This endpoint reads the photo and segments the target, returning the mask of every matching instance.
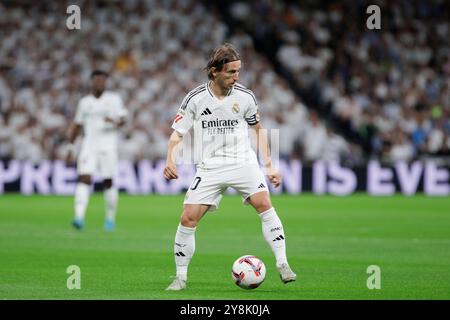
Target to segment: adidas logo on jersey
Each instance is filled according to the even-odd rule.
[[[258,187],[258,189],[262,188],[266,188],[264,184],[262,182]]]
[[[201,116],[206,115],[210,115],[213,113],[208,109],[210,108],[206,108],[201,114]]]

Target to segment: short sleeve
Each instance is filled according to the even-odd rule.
[[[173,121],[172,128],[178,132],[183,135],[187,133],[192,127],[194,122],[194,116],[193,103],[191,98],[190,100],[188,94],[183,100],[179,109]]]
[[[258,104],[256,98],[253,93],[250,93],[248,108],[245,114],[244,115],[246,122],[250,125],[254,125],[258,123],[259,121],[259,117]]]

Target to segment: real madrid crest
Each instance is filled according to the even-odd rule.
[[[232,112],[236,114],[239,113],[240,109],[239,104],[236,102],[235,102],[232,107]]]

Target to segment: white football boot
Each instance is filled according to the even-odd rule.
[[[282,282],[285,283],[291,282],[296,280],[296,275],[291,269],[287,263],[283,263],[281,266],[277,267],[278,272],[280,273],[280,277]]]
[[[171,284],[165,289],[168,291],[178,291],[186,289],[186,281],[179,278],[180,277],[175,277],[175,278]]]

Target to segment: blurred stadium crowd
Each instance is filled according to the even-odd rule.
[[[224,41],[232,42],[242,54],[243,66],[240,82],[255,92],[260,106],[263,124],[267,129],[280,129],[280,155],[286,158],[298,158],[307,163],[318,159],[339,160],[348,164],[360,164],[374,157],[385,161],[412,160],[421,157],[450,155],[450,54],[449,5],[444,1],[424,2],[396,1],[382,6],[382,30],[367,30],[366,2],[341,1],[337,4],[306,1],[237,1],[151,0],[137,1],[72,1],[81,7],[81,30],[66,29],[67,3],[51,1],[0,1],[0,160],[25,159],[37,162],[43,159],[64,159],[66,130],[74,115],[78,100],[89,91],[89,74],[95,67],[110,71],[109,87],[121,94],[130,115],[121,137],[120,159],[132,160],[165,158],[171,123],[184,95],[207,78],[203,70],[210,50]]]
[[[445,1],[290,1],[252,0],[248,1],[220,1],[227,4],[231,18],[260,40],[261,48],[280,65],[280,69],[293,83],[296,90],[309,107],[318,111],[322,116],[335,124],[348,140],[357,142],[364,150],[366,155],[387,161],[410,160],[422,157],[450,155],[450,3]],[[366,29],[367,7],[372,4],[379,4],[381,11],[381,30]],[[263,39],[272,39],[269,43]]]

